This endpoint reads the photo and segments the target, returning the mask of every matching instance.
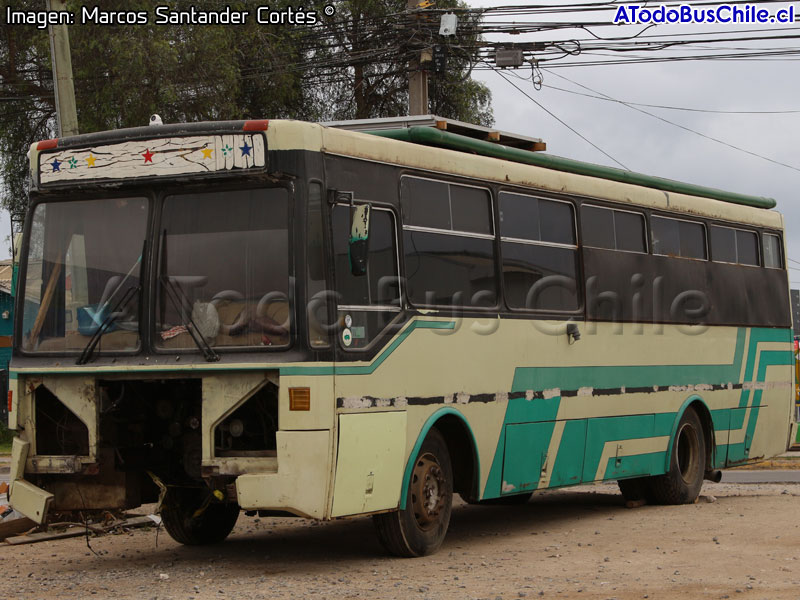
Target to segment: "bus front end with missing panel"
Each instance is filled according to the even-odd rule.
[[[53,513],[130,509],[148,503],[160,503],[159,509],[207,510],[209,506],[225,506],[229,513],[240,508],[283,511],[304,516],[324,518],[330,460],[330,429],[280,431],[279,412],[290,410],[288,389],[282,389],[277,369],[192,376],[185,373],[92,375],[78,374],[29,375],[18,373],[12,381],[12,409],[9,422],[18,434],[13,443],[10,502],[21,513],[41,524]],[[302,415],[315,421],[317,416],[310,406]],[[313,465],[312,469],[299,470],[298,464]],[[295,493],[305,485],[307,494]]]

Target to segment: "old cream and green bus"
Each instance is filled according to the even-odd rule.
[[[13,444],[10,503],[40,524],[59,512],[119,509],[157,502],[166,531],[186,545],[219,542],[230,533],[240,512],[332,519],[372,514],[382,544],[395,555],[418,556],[436,551],[445,539],[454,494],[471,503],[522,503],[536,490],[616,479],[625,498],[672,504],[693,502],[705,479],[718,479],[719,469],[782,453],[794,436],[792,334],[782,220],[772,201],[563,159],[434,127],[416,126],[365,133],[293,120],[181,124],[135,128],[39,142],[30,149],[31,191],[20,268],[9,402]]]

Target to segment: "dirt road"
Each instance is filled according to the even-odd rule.
[[[491,600],[522,598],[650,599],[666,598],[797,599],[800,595],[800,485],[706,484],[698,504],[678,507],[648,506],[627,510],[613,483],[542,493],[521,507],[456,506],[445,545],[437,555],[420,559],[397,559],[386,556],[376,541],[369,518],[321,524],[300,520],[242,517],[230,539],[219,546],[199,548],[181,547],[156,528],[91,539],[92,554],[83,537],[15,548],[0,546],[1,598],[61,598],[200,599],[323,598],[487,598]]]

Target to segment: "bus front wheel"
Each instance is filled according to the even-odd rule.
[[[176,541],[185,545],[203,545],[221,542],[230,534],[239,516],[240,508],[236,504],[216,502],[206,490],[191,488],[171,488],[168,492],[161,510],[162,523],[170,536]]]
[[[375,515],[373,519],[380,542],[390,553],[404,557],[416,557],[431,554],[437,551],[443,542],[448,528],[451,512],[453,492],[453,482],[452,469],[447,444],[437,429],[432,428],[426,437],[421,447],[412,470],[406,498],[406,508],[397,511]]]
[[[696,412],[690,406],[685,412],[680,421],[673,442],[669,469],[666,474],[652,478],[650,482],[650,491],[657,502],[663,504],[685,504],[694,502],[697,498],[703,483],[706,460],[706,448],[702,424]]]

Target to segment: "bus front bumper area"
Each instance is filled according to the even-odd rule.
[[[272,510],[285,511],[302,516],[320,519],[325,517],[330,466],[331,430],[318,431],[277,431],[278,472],[269,473],[254,473],[239,475],[235,482],[238,504],[245,510]]]
[[[38,524],[42,524],[46,518],[48,510],[55,496],[23,479],[30,443],[15,437],[12,443],[12,452],[8,498],[11,505],[14,509]]]
[[[150,374],[133,372],[100,377],[93,374],[71,374],[19,375],[12,380],[14,402],[10,422],[19,435],[14,439],[9,496],[11,506],[39,524],[46,522],[48,514],[129,509],[162,501],[163,489],[192,490],[226,504],[236,504],[246,510],[280,511],[318,519],[330,518],[332,458],[334,454],[333,403],[329,401],[331,393],[323,384],[311,386],[311,409],[294,414],[289,411],[288,387],[295,383],[290,376],[281,380],[276,370],[246,372]]]
[[[301,516],[319,519],[325,518],[328,491],[327,486],[319,483],[328,481],[329,476],[330,430],[312,431],[278,432],[278,444],[279,468],[277,472],[244,474],[237,477],[235,483],[238,505],[245,510],[270,510],[290,512]],[[12,457],[10,473],[9,502],[14,509],[38,524],[43,524],[54,499],[54,494],[38,487],[23,478],[30,446],[29,442],[14,437],[12,448]]]

